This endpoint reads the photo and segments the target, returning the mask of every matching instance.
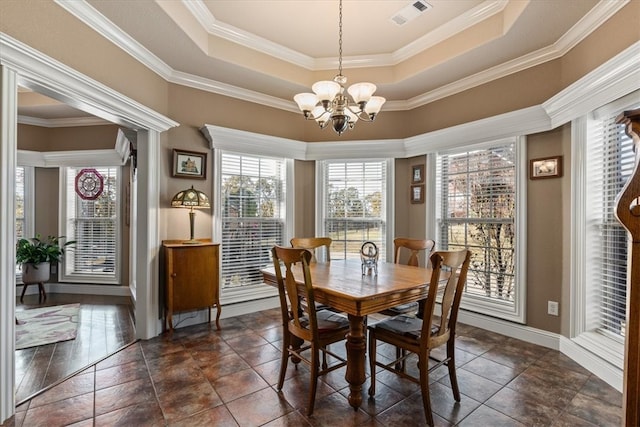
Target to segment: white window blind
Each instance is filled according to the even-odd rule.
[[[437,244],[440,249],[451,250],[467,248],[473,252],[463,300],[467,304],[472,300],[481,305],[486,303],[506,307],[509,312],[516,302],[516,233],[516,146],[515,142],[506,142],[475,149],[466,148],[437,155],[436,186],[438,208],[437,213],[438,229]]]
[[[25,218],[26,214],[25,209],[25,168],[20,166],[16,166],[15,193],[15,207],[16,229],[16,239],[19,239],[23,237],[33,237],[25,235]]]
[[[624,133],[624,127],[615,123],[615,115],[609,115],[603,119],[589,120],[587,158],[587,196],[586,203],[587,259],[586,263],[588,286],[590,293],[589,323],[591,328],[607,335],[620,338],[621,343],[625,333],[628,234],[614,216],[615,206],[615,199],[632,172],[634,163],[634,156],[631,139]]]
[[[387,221],[386,217],[387,205],[387,160],[372,160],[370,161],[324,161],[323,166],[324,173],[323,180],[324,208],[322,228],[323,234],[332,238],[331,259],[340,259],[359,258],[359,251],[364,241],[371,241],[375,243],[381,255],[386,253],[387,231]]]
[[[261,285],[263,281],[260,269],[271,264],[270,250],[275,245],[284,245],[286,206],[286,168],[284,159],[228,153],[221,153],[221,220],[222,230],[221,247],[222,251],[221,266],[222,288],[226,289],[247,286]]]
[[[93,167],[103,178],[103,191],[94,201],[81,198],[76,192],[75,183],[77,174],[84,168],[68,167],[61,170],[64,182],[63,207],[63,214],[64,226],[63,233],[66,237],[66,241],[75,240],[76,244],[68,250],[64,258],[64,267],[62,271],[62,278],[66,281],[84,281],[92,283],[117,283],[119,263],[117,256],[119,247],[120,229],[119,201],[120,197],[120,167]]]

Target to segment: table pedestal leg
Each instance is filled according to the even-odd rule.
[[[346,379],[349,384],[350,392],[348,400],[350,405],[356,410],[359,408],[362,402],[362,385],[365,381],[365,368],[366,338],[364,329],[363,316],[348,315],[350,325],[350,329],[347,335],[346,349],[347,351],[347,360]]]

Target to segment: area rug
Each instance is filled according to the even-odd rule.
[[[21,311],[16,311],[16,349],[21,349],[75,339],[78,327],[78,316],[80,303],[46,307]]]

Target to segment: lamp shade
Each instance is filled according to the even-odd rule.
[[[195,214],[194,209],[203,209],[210,208],[211,206],[208,196],[204,193],[191,187],[190,189],[179,191],[173,198],[171,202],[171,207],[182,208],[190,208],[189,214],[190,232],[190,239],[182,243],[184,244],[197,244],[200,242],[194,238],[194,226]]]
[[[354,102],[358,104],[362,102],[368,102],[371,97],[376,90],[376,85],[371,83],[363,82],[354,84],[348,88],[348,92],[351,96],[353,98]]]
[[[211,206],[208,196],[204,193],[200,191],[195,189],[192,185],[190,189],[188,189],[179,191],[173,198],[171,202],[171,207],[198,208],[210,208]]]

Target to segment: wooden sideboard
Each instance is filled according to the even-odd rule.
[[[213,243],[209,240],[203,239],[196,244],[191,243],[187,244],[180,240],[163,240],[163,249],[165,262],[164,305],[164,324],[165,330],[173,330],[173,314],[176,312],[203,309],[208,309],[208,319],[211,323],[211,311],[215,305],[217,309],[216,320],[216,328],[220,330],[219,320],[221,312],[219,297],[219,244]]]

